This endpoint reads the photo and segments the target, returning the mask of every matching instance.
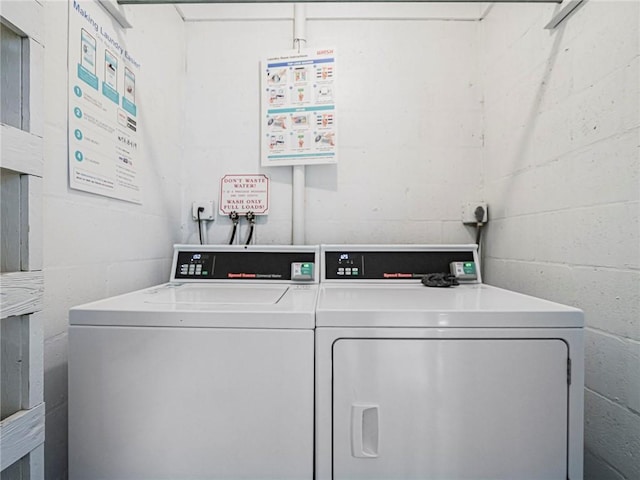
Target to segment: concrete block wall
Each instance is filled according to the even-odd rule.
[[[491,217],[486,236],[485,280],[490,283],[583,308],[586,317],[585,478],[595,480],[640,479],[640,99],[640,3],[591,0],[554,31],[543,29],[558,7],[550,5],[494,5],[482,23],[483,57],[484,125],[483,194],[489,204]]]
[[[167,281],[172,252],[171,245],[180,240],[181,156],[182,123],[181,117],[184,68],[184,33],[182,20],[174,8],[153,6],[131,9],[135,29],[128,32],[127,39],[132,49],[138,52],[143,64],[138,80],[139,124],[143,146],[143,204],[137,205],[69,189],[67,167],[67,67],[68,3],[60,1],[46,1],[45,6],[46,41],[45,64],[45,153],[44,187],[45,365],[46,436],[45,453],[46,478],[51,480],[67,478],[67,351],[68,311],[71,306]]]
[[[337,54],[337,103],[339,122],[339,164],[306,167],[306,242],[420,243],[471,242],[474,234],[460,223],[461,203],[478,200],[480,193],[482,142],[482,109],[479,79],[479,7],[412,6],[412,11],[403,14],[402,6],[345,5],[333,6],[308,6],[307,38],[309,47],[335,47]],[[276,19],[272,5],[261,18],[260,7],[223,9],[215,21],[187,22],[187,110],[185,142],[186,181],[190,186],[185,193],[184,232],[186,241],[197,242],[197,227],[188,214],[192,199],[217,198],[220,178],[227,173],[267,173],[271,179],[271,210],[267,218],[259,218],[255,237],[258,243],[291,243],[291,167],[260,168],[259,60],[271,54],[291,50],[293,41],[292,6],[288,5]],[[228,218],[219,216],[207,229],[210,243],[226,243],[232,227]],[[245,239],[246,230],[241,230],[240,238]],[[253,17],[237,18],[250,12]]]

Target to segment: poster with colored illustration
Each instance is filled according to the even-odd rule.
[[[321,48],[270,56],[262,61],[261,66],[262,79],[261,84],[262,121],[261,126],[261,166],[278,166],[337,163],[337,118],[335,100],[336,61],[334,48]]]
[[[68,143],[69,147],[68,160],[69,184],[71,188],[135,203],[141,203],[141,146],[139,138],[139,113],[136,101],[136,74],[140,72],[141,64],[135,53],[127,49],[126,32],[95,0],[69,0],[69,58]]]

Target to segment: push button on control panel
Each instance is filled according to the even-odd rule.
[[[177,262],[176,277],[179,278],[200,278],[207,277],[213,265],[213,255],[205,252],[181,252]]]

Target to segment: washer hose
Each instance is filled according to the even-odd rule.
[[[251,241],[254,232],[255,222],[255,215],[253,212],[249,212],[245,215],[250,224],[250,228],[248,236],[245,245],[249,245]]]
[[[229,245],[232,245],[234,241],[237,230],[238,223],[239,221],[239,217],[238,213],[234,211],[229,214],[229,218],[232,220],[233,224],[233,228],[231,236],[229,243]]]

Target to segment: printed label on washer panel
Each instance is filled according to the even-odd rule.
[[[70,188],[141,204],[141,147],[138,132],[138,113],[135,101],[135,77],[141,66],[134,53],[127,49],[125,32],[102,8],[95,0],[70,0],[68,64],[70,65],[68,105],[69,145],[68,162]]]
[[[294,165],[337,163],[337,121],[335,101],[335,83],[336,73],[334,48],[325,48],[286,53],[270,57],[262,61],[262,74],[261,89],[262,109],[261,162],[262,166]]]

